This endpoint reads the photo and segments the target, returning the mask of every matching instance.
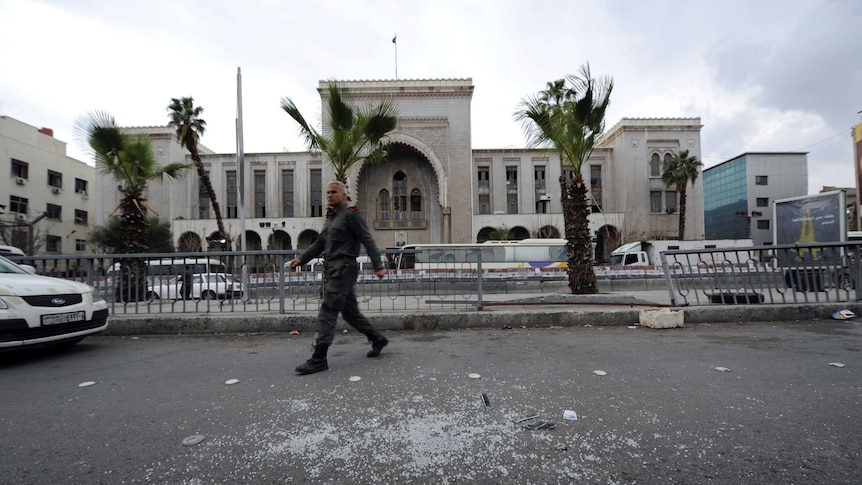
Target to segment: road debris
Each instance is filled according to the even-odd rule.
[[[576,412],[572,410],[564,410],[563,414],[563,418],[567,420],[578,420],[579,418]]]
[[[836,362],[835,362],[828,364],[831,366],[841,368],[845,367],[845,364]]]
[[[225,385],[232,385],[237,383],[240,381],[237,379],[229,379],[225,381]]]
[[[608,373],[602,370],[594,370],[593,373],[594,374],[598,376],[604,376]]]
[[[96,382],[92,381],[87,381],[79,384],[78,383],[78,387],[88,387],[96,384]]]
[[[471,379],[478,379],[482,376],[480,374],[476,373],[471,373],[467,376]]]
[[[491,406],[491,404],[489,396],[485,393],[481,393],[481,397],[486,408],[490,408]]]
[[[852,311],[848,309],[844,309],[833,313],[832,318],[836,320],[844,320],[856,317],[856,314]]]
[[[189,436],[182,440],[182,446],[193,446],[198,444],[205,440],[205,436],[198,434]]]
[[[731,369],[730,369],[726,367],[722,367],[718,366],[720,367],[715,367],[714,370],[721,372],[731,372]]]
[[[349,381],[354,382],[361,380],[361,377],[359,376],[351,376],[350,378],[349,376]]]
[[[515,418],[512,422],[515,424],[517,424],[530,420],[537,418],[540,415],[536,414],[533,414],[535,415],[530,415],[519,418]]]
[[[524,426],[525,429],[536,430],[543,430],[554,429],[557,423],[552,422],[538,421],[538,422],[525,425]]]

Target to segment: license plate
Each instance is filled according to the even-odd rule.
[[[84,321],[86,317],[84,311],[76,311],[78,312],[73,312],[58,314],[41,315],[41,321],[42,325],[52,325],[83,321]]]

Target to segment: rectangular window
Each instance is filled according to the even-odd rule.
[[[52,204],[47,204],[46,211],[47,215],[45,216],[49,219],[56,220],[61,220],[61,216],[62,208],[60,205]]]
[[[294,217],[294,170],[282,170],[282,217]]]
[[[74,220],[75,224],[81,224],[85,225],[88,224],[88,215],[87,211],[80,210],[76,209],[74,213]]]
[[[10,206],[9,208],[10,212],[13,212],[27,215],[28,209],[29,199],[12,195],[10,198]]]
[[[478,177],[478,189],[489,189],[490,186],[489,167],[479,167],[477,175]]]
[[[491,214],[490,207],[490,194],[479,194],[479,214]]]
[[[517,187],[518,171],[516,166],[506,166],[506,180],[507,190],[512,190],[517,191]]]
[[[310,169],[310,191],[309,195],[310,207],[310,217],[319,217],[323,216],[323,204],[322,193],[323,189],[322,184],[322,173],[321,169]]]
[[[62,253],[61,246],[61,238],[58,236],[47,235],[46,238],[46,251],[52,253]]]
[[[87,249],[86,244],[86,240],[82,239],[76,239],[75,242],[75,250],[80,252],[88,250]]]
[[[755,185],[764,185],[762,186],[768,185],[768,176],[767,176],[757,175],[759,176],[755,176]]]
[[[600,212],[602,208],[602,169],[601,165],[590,165],[590,190],[592,198],[592,212]]]
[[[766,219],[761,219],[757,220],[757,228],[760,229],[769,230],[770,228],[770,220]]]
[[[48,176],[47,181],[47,185],[58,188],[62,188],[63,184],[62,183],[62,174],[54,171],[48,170],[47,175]]]
[[[674,191],[665,191],[665,212],[669,214],[673,214],[678,211],[677,202],[677,193]]]
[[[756,206],[759,207],[769,207],[769,198],[756,198]]]
[[[254,217],[262,218],[266,217],[266,172],[263,170],[255,170],[253,174],[253,187],[255,210]]]
[[[518,196],[517,192],[507,192],[507,213],[512,214],[518,214]]]
[[[29,178],[29,164],[26,162],[18,160],[13,158],[11,161],[11,176],[16,178],[27,179]]]
[[[227,191],[226,198],[226,205],[227,213],[226,218],[238,218],[238,206],[237,183],[237,172],[232,170],[226,172],[226,187]]]
[[[198,192],[199,196],[198,203],[198,219],[210,219],[210,200],[208,194],[204,185],[202,181],[198,179],[199,188]],[[208,178],[209,174],[208,171],[204,173]]]
[[[78,193],[87,194],[88,190],[88,182],[85,180],[77,178],[75,178],[75,192]]]
[[[650,213],[662,213],[662,191],[650,191]]]
[[[544,192],[546,189],[546,174],[544,166],[538,166],[534,168],[534,183],[536,191]]]
[[[572,169],[568,168],[564,168],[562,172],[563,172],[563,176],[565,180],[572,180],[574,177],[574,172]]]

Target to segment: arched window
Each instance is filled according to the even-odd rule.
[[[663,165],[662,170],[671,164],[673,160],[673,155],[670,153],[666,153],[664,156],[664,161]]]
[[[658,153],[653,153],[651,157],[650,164],[650,177],[661,177],[661,162],[660,157]]]
[[[402,172],[398,170],[393,177],[393,219],[398,220],[407,220],[407,184],[406,175]]]
[[[385,189],[380,191],[378,198],[379,204],[378,216],[378,220],[390,220],[390,215],[389,210],[390,200],[389,191]]]
[[[422,208],[421,210],[422,202],[421,191],[417,189],[412,189],[410,197],[410,214],[411,220],[422,220]]]

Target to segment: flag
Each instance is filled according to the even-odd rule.
[[[392,43],[397,44],[396,39],[397,41],[397,34],[394,38],[393,36]]]

